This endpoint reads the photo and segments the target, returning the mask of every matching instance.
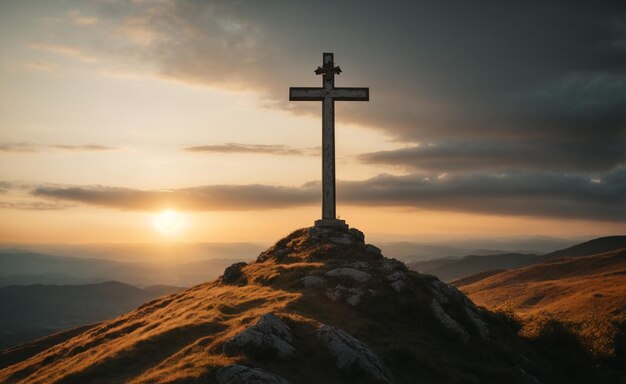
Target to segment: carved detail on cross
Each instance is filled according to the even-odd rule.
[[[334,119],[334,101],[369,101],[369,88],[334,88],[334,77],[342,72],[340,67],[334,65],[333,53],[323,53],[323,65],[315,70],[316,75],[323,75],[322,88],[289,87],[289,101],[322,101],[323,112],[322,127],[322,219],[315,222],[315,226],[334,226],[347,227],[345,221],[336,219],[336,197]]]

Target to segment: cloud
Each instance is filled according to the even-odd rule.
[[[284,145],[265,145],[251,144],[227,143],[228,144],[194,146],[183,149],[190,152],[200,152],[221,153],[232,154],[236,153],[243,154],[258,154],[281,155],[307,155],[319,155],[321,150],[319,147],[311,148],[295,148]]]
[[[0,152],[15,153],[28,153],[37,152],[38,148],[34,145],[30,143],[22,142],[15,143],[0,143]]]
[[[111,147],[107,146],[90,144],[84,145],[75,145],[57,144],[49,146],[50,147],[56,149],[75,152],[76,151],[106,151],[115,150],[116,148]]]
[[[260,185],[216,185],[168,190],[141,190],[100,186],[90,187],[65,187],[43,186],[33,189],[32,194],[36,196],[76,202],[105,207],[126,210],[159,210],[167,208],[174,208],[182,210],[253,210],[289,207],[312,204],[315,200],[316,192],[312,185],[297,188]]]
[[[626,169],[622,168],[596,177],[574,174],[521,172],[495,175],[478,173],[434,176],[430,177],[418,174],[403,176],[382,175],[362,181],[338,181],[338,200],[340,204],[374,207],[396,207],[503,215],[513,215],[607,221],[623,221],[626,216]],[[298,187],[281,187],[262,185],[217,185],[167,190],[143,190],[97,186],[73,187],[41,186],[33,190],[32,194],[39,197],[125,210],[142,210],[153,211],[168,208],[203,211],[222,210],[255,210],[285,208],[318,204],[320,200],[320,183],[311,182]]]
[[[89,35],[37,48],[80,58],[103,55],[154,70],[162,78],[234,90],[252,90],[262,93],[263,104],[301,114],[319,114],[319,105],[287,101],[287,87],[320,84],[312,71],[319,63],[322,50],[331,50],[344,71],[337,81],[341,86],[371,86],[370,103],[342,103],[337,118],[342,122],[355,123],[381,130],[402,143],[435,142],[442,146],[468,142],[464,149],[470,160],[464,169],[483,171],[491,157],[470,143],[483,141],[492,146],[511,147],[514,153],[503,161],[517,169],[543,169],[551,171],[611,170],[624,162],[623,156],[617,156],[615,146],[626,141],[626,79],[624,25],[626,6],[623,2],[609,2],[600,7],[590,3],[576,3],[564,8],[557,4],[516,4],[494,1],[451,5],[434,2],[399,2],[392,7],[375,1],[337,3],[329,0],[310,2],[231,2],[182,0],[174,2],[98,2],[91,8],[72,11],[95,16],[102,27],[89,41]],[[452,153],[451,172],[458,162]],[[585,160],[593,157],[592,166]],[[543,158],[541,166],[535,158]]]
[[[491,171],[498,172],[517,170],[545,171],[547,169],[575,172],[579,171],[598,172],[614,168],[626,162],[626,152],[622,142],[600,143],[595,140],[590,140],[585,143],[570,143],[566,137],[556,144],[542,140],[495,141],[485,140],[429,143],[422,145],[393,150],[381,151],[359,155],[357,159],[363,163],[395,166],[413,171],[440,172]],[[597,156],[600,151],[604,156]]]
[[[28,47],[35,50],[45,51],[54,53],[60,55],[75,58],[81,61],[86,62],[92,62],[96,61],[96,57],[94,55],[90,54],[83,50],[79,47],[75,46],[56,44],[35,43],[28,46]]]
[[[0,201],[0,209],[28,210],[37,211],[64,210],[74,206],[72,205],[55,202],[32,201],[26,202],[21,201],[19,202],[14,202]]]
[[[92,152],[116,150],[116,148],[102,145],[90,144],[79,145],[61,144],[51,144],[53,145],[38,144],[26,142],[9,142],[5,143],[0,143],[0,152],[13,153],[35,153],[42,152],[45,150],[57,150],[75,152]]]
[[[98,20],[98,18],[94,16],[88,16],[81,14],[81,12],[77,10],[72,10],[67,13],[70,18],[75,24],[83,26],[97,24]]]

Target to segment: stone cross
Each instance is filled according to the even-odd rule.
[[[322,219],[315,222],[315,226],[332,226],[347,227],[345,221],[336,219],[336,208],[335,155],[334,120],[335,120],[334,101],[369,101],[369,88],[353,88],[349,87],[335,88],[334,83],[334,76],[341,74],[341,68],[334,66],[333,53],[323,53],[323,65],[315,70],[315,75],[323,75],[322,88],[289,87],[289,101],[321,101],[323,109],[322,126],[322,211]]]

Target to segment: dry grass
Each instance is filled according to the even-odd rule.
[[[616,251],[587,257],[567,258],[548,263],[502,272],[460,287],[476,304],[495,309],[507,302],[521,318],[536,317],[548,312],[563,320],[582,322],[587,320],[592,315],[601,320],[618,322],[626,320],[626,249]]]
[[[298,294],[257,285],[241,287],[220,286],[213,283],[199,286],[183,292],[156,300],[116,319],[104,323],[84,333],[24,361],[0,371],[0,382],[44,383],[48,382],[81,383],[87,378],[99,377],[103,382],[170,382],[180,378],[198,377],[206,372],[208,367],[217,367],[232,363],[233,359],[225,356],[215,346],[232,336],[263,314],[269,312],[279,313],[292,301],[298,298]]]
[[[459,284],[461,289],[476,303],[492,310],[506,313],[520,320],[523,325],[521,335],[536,338],[549,326],[558,321],[564,329],[576,336],[592,355],[598,358],[611,357],[615,352],[615,339],[620,323],[626,321],[626,248],[593,256],[565,258],[551,262],[489,275],[477,281],[467,280],[470,284]]]

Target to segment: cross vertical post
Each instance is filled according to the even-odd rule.
[[[322,220],[336,219],[336,180],[335,163],[334,100],[330,97],[325,97],[323,103],[322,132]],[[334,73],[328,74],[324,73],[324,89],[328,91],[334,89]],[[329,64],[333,65],[333,53],[324,53],[323,61],[325,66]]]
[[[330,226],[339,227],[347,227],[345,221],[336,219],[336,189],[335,166],[334,101],[369,101],[369,88],[334,88],[334,76],[341,74],[341,69],[334,66],[334,53],[323,53],[323,66],[314,70],[317,75],[323,75],[322,88],[310,88],[290,87],[289,92],[289,101],[321,101],[323,114],[322,121],[322,219],[315,221],[316,226],[326,227]]]

